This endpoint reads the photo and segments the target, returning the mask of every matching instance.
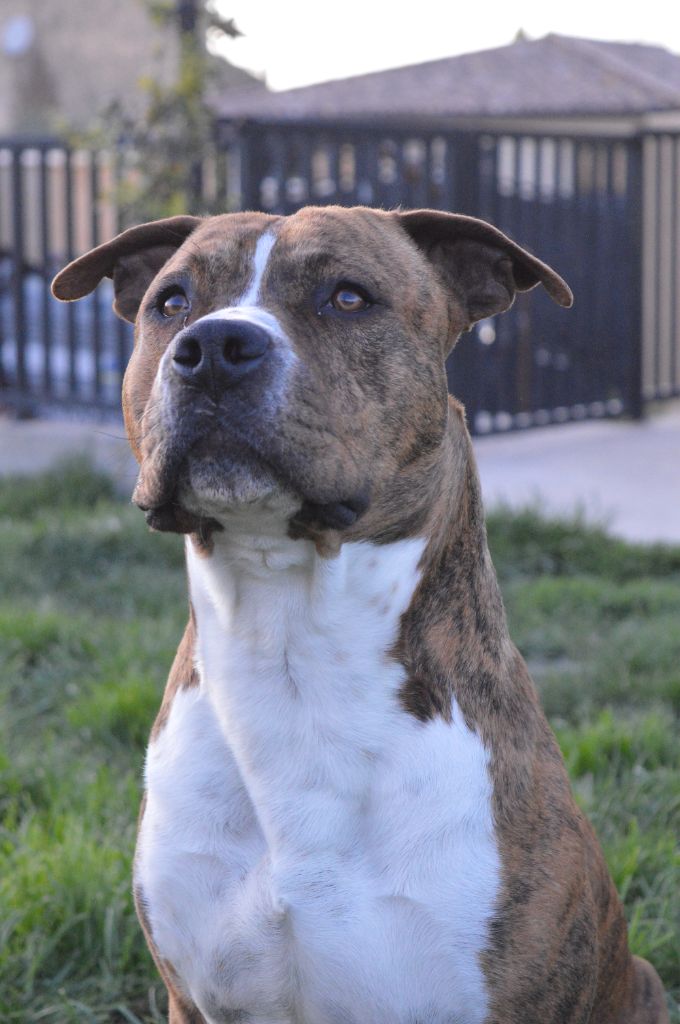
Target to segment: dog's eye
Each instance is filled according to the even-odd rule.
[[[159,307],[162,315],[168,318],[173,318],[183,313],[185,314],[189,312],[191,307],[189,301],[184,293],[180,290],[175,290],[162,296],[159,303]]]
[[[335,310],[345,313],[354,313],[368,308],[371,304],[365,296],[359,291],[353,287],[346,285],[341,285],[336,288],[331,297],[330,303]]]

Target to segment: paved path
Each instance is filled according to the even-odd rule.
[[[680,542],[680,407],[673,403],[640,423],[621,421],[594,421],[530,430],[520,435],[491,436],[477,440],[475,445],[486,505],[492,506],[501,500],[518,507],[537,500],[546,511],[569,512],[581,509],[587,518],[605,522],[612,533],[634,540]]]
[[[637,541],[667,540],[680,543],[680,404],[672,404],[641,423],[618,421],[584,422],[477,439],[475,445],[487,507],[504,500],[515,507],[538,502],[546,511],[568,513],[581,509],[588,518],[606,522],[614,533]],[[101,424],[56,420],[18,421],[0,417],[0,474],[38,471],[49,467],[71,453],[85,453],[119,481],[122,493],[131,493],[137,472],[120,424]]]
[[[88,421],[53,419],[32,419],[20,420],[0,416],[0,475],[34,473],[50,469],[63,459],[77,455],[85,455],[100,468],[112,475],[119,485],[122,493],[131,493],[136,477],[136,464],[129,447],[122,422],[114,421],[103,423]]]

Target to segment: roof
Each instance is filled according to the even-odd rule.
[[[680,109],[680,56],[659,46],[598,41],[551,34],[537,40],[520,39],[508,46],[277,92],[245,93],[238,91],[222,96],[216,105],[217,113],[226,118],[280,119],[404,117],[452,118],[599,115],[627,115]]]

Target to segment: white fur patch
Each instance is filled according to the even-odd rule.
[[[233,306],[224,307],[207,314],[195,322],[199,324],[207,320],[220,319],[249,322],[260,326],[276,340],[279,355],[284,357],[285,363],[293,363],[296,359],[289,339],[283,330],[277,318],[265,308],[258,304],[262,282],[276,237],[272,232],[266,232],[257,240],[253,263],[253,272],[250,284],[246,290]]]
[[[152,938],[210,1024],[239,1020],[265,1024],[482,1024],[488,1008],[480,960],[499,884],[499,860],[493,829],[487,752],[454,706],[450,725],[439,718],[423,724],[402,710],[398,695],[406,674],[389,653],[417,584],[424,541],[417,539],[381,546],[345,543],[336,559],[319,559],[312,544],[269,531],[258,532],[245,526],[216,536],[214,555],[204,559],[187,546],[192,603],[196,612],[200,687],[177,693],[166,725],[149,749],[146,770],[148,798],[139,838],[137,881],[147,902]]]
[[[253,274],[250,285],[237,304],[243,306],[253,306],[257,304],[259,298],[261,285],[272,249],[276,241],[276,237],[273,232],[267,231],[257,240],[253,263]]]

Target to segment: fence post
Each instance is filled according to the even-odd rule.
[[[15,339],[16,365],[16,379],[22,398],[28,395],[28,384],[25,347],[26,335],[26,314],[24,293],[25,248],[24,229],[24,197],[22,160],[23,150],[18,146],[12,149],[12,169],[11,173],[13,250],[12,257],[12,298],[14,310],[13,323]]]
[[[643,174],[643,136],[639,135],[630,142],[625,207],[629,217],[629,244],[626,248],[630,262],[629,279],[626,302],[630,352],[630,376],[628,388],[628,400],[630,415],[635,419],[641,419],[644,414],[642,371],[643,357],[643,307],[642,303],[644,242],[643,197],[645,184]]]
[[[456,134],[453,149],[453,200],[456,212],[472,216],[479,216],[480,195],[479,140],[479,134],[461,132]]]
[[[241,202],[239,207],[243,210],[259,210],[261,205],[260,195],[261,171],[261,157],[259,160],[259,143],[257,126],[243,124],[238,134],[240,161]]]

